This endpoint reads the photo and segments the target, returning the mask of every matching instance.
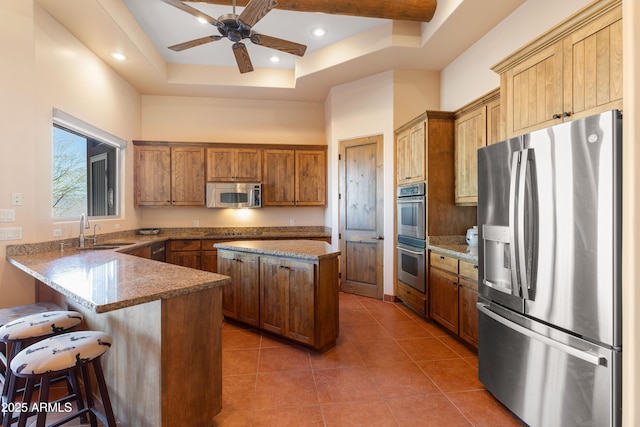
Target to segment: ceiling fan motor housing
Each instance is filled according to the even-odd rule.
[[[251,35],[251,29],[241,24],[237,19],[239,15],[235,14],[224,14],[217,19],[225,25],[218,27],[220,34],[228,39],[233,42],[237,42],[245,38],[249,38]]]

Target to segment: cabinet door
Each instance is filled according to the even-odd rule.
[[[486,104],[487,110],[486,112],[487,116],[486,120],[487,132],[487,145],[491,145],[506,139],[505,131],[504,131],[501,120],[501,108],[500,99],[497,99]]]
[[[171,150],[171,169],[172,191],[172,204],[184,206],[205,206],[205,176],[204,172],[205,158],[205,152],[204,148],[194,147],[173,147]]]
[[[227,316],[256,327],[259,327],[259,259],[258,255],[235,253],[236,252],[220,251],[218,268],[220,273],[231,277],[231,284],[224,287],[223,292],[223,314]]]
[[[171,180],[169,172],[171,164],[171,152],[169,147],[165,146],[135,146],[135,202],[136,206],[167,206],[171,205]]]
[[[231,277],[231,283],[223,287],[222,312],[224,316],[234,319],[237,319],[237,309],[236,296],[238,293],[236,290],[237,284],[234,279],[236,273],[234,268],[236,265],[233,252],[220,251],[217,257],[217,273]]]
[[[477,348],[478,344],[478,317],[476,304],[478,299],[477,284],[460,279],[461,286],[459,288],[459,336],[464,340]]]
[[[197,251],[185,251],[171,252],[169,253],[168,262],[172,264],[178,265],[195,269],[201,269],[201,255],[199,250]]]
[[[611,109],[622,109],[622,8],[618,7],[571,34],[564,41],[564,111],[571,113],[570,119],[582,117]]]
[[[286,331],[286,336],[304,344],[314,344],[314,335],[316,321],[315,316],[316,312],[315,307],[315,265],[303,262],[287,261],[282,261],[283,270],[287,271],[289,276],[286,309],[287,314]]]
[[[218,250],[209,250],[207,251],[202,251],[201,264],[201,269],[205,271],[213,272],[214,273],[218,273]],[[227,273],[220,273],[223,274]]]
[[[430,316],[437,322],[455,334],[458,334],[458,280],[457,276],[435,269],[431,268],[429,275],[429,286]]]
[[[286,314],[285,307],[287,299],[286,292],[288,285],[288,273],[285,269],[281,268],[280,260],[274,258],[262,257],[260,261],[260,328],[276,334],[283,335],[286,330],[285,325]]]
[[[234,177],[236,176],[236,150],[232,148],[207,148],[206,152],[207,162],[207,166],[206,181],[216,181],[220,182],[229,181],[234,181]]]
[[[396,145],[397,179],[397,184],[407,184],[426,180],[426,166],[425,150],[426,146],[425,129],[425,122],[423,121],[398,135]]]
[[[470,205],[477,204],[477,150],[482,147],[486,146],[486,140],[487,130],[486,126],[487,120],[486,115],[487,107],[484,105],[457,118],[455,124],[455,157],[456,161],[455,200],[456,204],[461,205]]]
[[[295,186],[294,182],[295,166],[295,154],[294,150],[264,150],[263,183],[263,206],[293,206],[295,197]]]
[[[501,89],[506,95],[507,105],[507,136],[514,136],[562,122],[563,100],[563,43],[560,41],[540,51],[505,73],[502,78]]]
[[[327,173],[326,152],[322,150],[295,150],[295,201],[296,205],[305,206],[325,206],[327,198]]]
[[[246,182],[262,182],[262,149],[236,149],[236,180]]]

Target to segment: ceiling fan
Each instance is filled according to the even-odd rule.
[[[254,70],[245,44],[240,41],[248,37],[252,43],[299,56],[303,56],[307,48],[305,45],[257,33],[251,28],[270,11],[277,6],[276,0],[251,0],[239,16],[235,12],[236,4],[233,0],[233,13],[223,15],[216,19],[178,0],[161,0],[188,13],[218,28],[220,35],[212,35],[167,47],[175,51],[181,51],[193,47],[227,38],[234,43],[232,48],[240,73],[246,73]]]

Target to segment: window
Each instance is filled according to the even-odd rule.
[[[52,183],[53,193],[52,214],[54,219],[69,219],[78,218],[84,212],[90,217],[113,217],[119,215],[119,176],[120,162],[127,142],[54,108],[53,115],[53,165]]]

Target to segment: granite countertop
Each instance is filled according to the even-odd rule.
[[[428,247],[432,252],[453,257],[458,259],[476,264],[478,263],[478,246],[471,246],[467,245],[464,236],[438,236],[436,237],[430,237]]]
[[[161,299],[166,299],[230,283],[230,277],[151,260],[122,253],[112,250],[81,250],[74,248],[58,251],[8,257],[8,262],[81,305],[98,313],[106,312]]]
[[[98,245],[114,245],[107,248],[92,248],[93,243],[87,243],[85,250],[78,249],[78,237],[38,243],[7,246],[7,260],[11,264],[85,307],[98,313],[110,311],[161,299],[165,299],[230,283],[230,277],[129,255],[126,253],[140,247],[173,239],[225,239],[298,238],[330,237],[331,233],[323,227],[252,227],[222,228],[171,228],[161,229],[158,235],[141,235],[133,230],[98,235]],[[306,240],[304,246],[300,240],[279,240],[275,241],[256,241],[266,247],[274,254],[298,249],[297,255],[287,255],[300,258],[315,259],[325,256],[336,256],[340,253],[324,242]],[[64,250],[60,250],[61,244],[66,244]]]
[[[340,251],[333,248],[330,244],[321,241],[307,240],[279,240],[275,241],[263,240],[248,240],[244,241],[239,241],[220,243],[214,244],[215,248],[266,255],[303,259],[315,261],[324,258],[340,256]]]

